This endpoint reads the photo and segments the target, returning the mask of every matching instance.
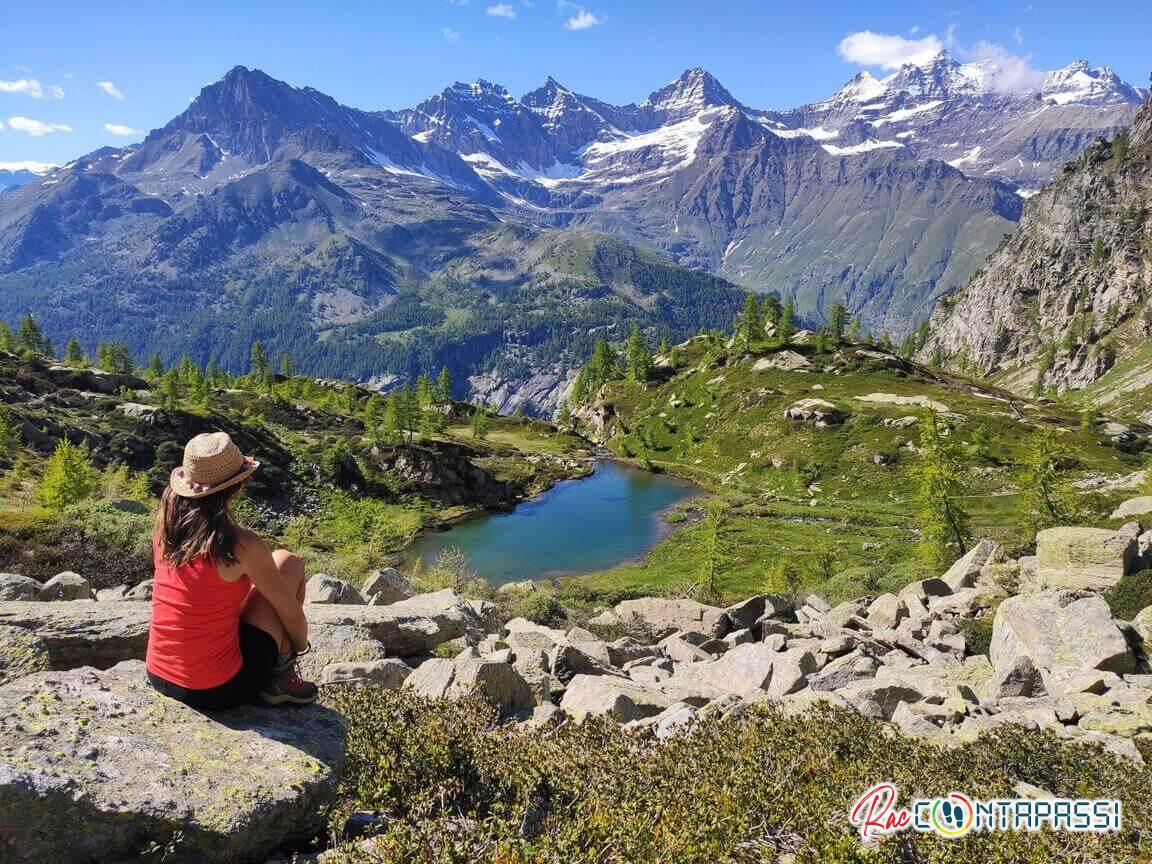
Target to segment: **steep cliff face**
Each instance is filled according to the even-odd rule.
[[[1145,341],[1152,331],[1152,218],[1152,105],[1148,103],[1128,131],[1119,133],[1111,142],[1096,142],[1046,189],[1027,202],[1019,229],[1003,243],[964,290],[940,303],[932,318],[932,334],[921,353],[922,358],[996,378],[1013,389],[1062,392],[1094,387],[1098,400],[1107,402],[1152,385],[1152,356]]]

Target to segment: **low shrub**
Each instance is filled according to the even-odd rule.
[[[1144,609],[1152,605],[1152,570],[1146,570],[1125,576],[1103,594],[1114,618],[1125,621],[1131,621]]]
[[[966,618],[961,620],[959,624],[960,630],[965,637],[967,649],[970,654],[987,655],[989,654],[993,628],[994,615],[987,615],[980,618]]]
[[[522,617],[542,626],[561,628],[568,624],[568,615],[563,605],[550,593],[538,590],[526,594],[517,600],[513,606],[514,617]]]
[[[556,862],[622,864],[717,862],[930,862],[934,864],[1148,860],[1152,852],[1152,780],[1147,772],[1092,745],[1071,743],[1050,733],[1007,727],[964,746],[941,748],[888,732],[883,725],[850,711],[825,706],[795,717],[764,706],[752,709],[742,721],[707,721],[696,726],[692,735],[661,742],[647,733],[629,733],[601,720],[542,731],[498,724],[494,710],[478,702],[425,702],[408,693],[363,687],[327,691],[325,701],[349,719],[348,757],[340,798],[332,814],[334,830],[352,810],[372,810],[382,817],[374,851],[337,855],[335,862]],[[1012,797],[1019,780],[1037,785],[1058,796],[1120,799],[1124,807],[1124,832],[1113,834],[1034,832],[973,833],[954,841],[911,832],[881,841],[875,850],[864,850],[846,815],[855,798],[878,780],[890,780],[900,789],[901,801],[958,790],[977,798]]]
[[[135,584],[151,577],[153,565],[151,547],[153,520],[151,515],[122,512],[105,502],[86,500],[70,506],[59,513],[40,511],[5,520],[6,524],[0,530],[0,568],[44,581],[63,570],[71,570],[85,577],[97,589],[122,584]]]

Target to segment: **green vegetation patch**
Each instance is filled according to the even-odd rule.
[[[327,691],[325,701],[350,719],[348,762],[333,825],[354,809],[374,811],[383,817],[374,853],[349,853],[336,861],[551,862],[614,864],[793,861],[802,864],[822,862],[1049,862],[1147,860],[1152,853],[1149,829],[1152,785],[1148,772],[1090,745],[1070,743],[1051,734],[1010,727],[956,749],[943,749],[892,733],[884,725],[849,711],[824,707],[791,718],[778,709],[754,708],[740,721],[704,721],[689,736],[660,742],[646,733],[631,734],[601,720],[545,730],[497,726],[494,711],[478,703],[425,702],[406,693],[363,687]],[[909,833],[882,841],[874,851],[864,850],[846,815],[856,797],[880,779],[895,782],[903,800],[960,791],[977,798],[1014,797],[1018,781],[1034,784],[1057,796],[1115,798],[1124,803],[1124,832],[1109,835],[1039,832],[971,834],[957,841]]]

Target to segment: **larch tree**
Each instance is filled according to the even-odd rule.
[[[965,449],[950,437],[934,412],[926,411],[919,425],[921,453],[915,472],[917,481],[917,514],[921,531],[921,557],[927,565],[944,570],[957,556],[965,554],[970,533],[968,514],[962,504],[969,461]]]

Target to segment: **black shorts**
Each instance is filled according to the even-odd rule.
[[[260,692],[274,675],[279,656],[279,648],[274,638],[264,630],[243,621],[239,623],[239,640],[243,666],[233,677],[223,684],[207,689],[186,689],[147,672],[147,677],[151,685],[159,692],[201,711],[222,710],[256,702]]]

